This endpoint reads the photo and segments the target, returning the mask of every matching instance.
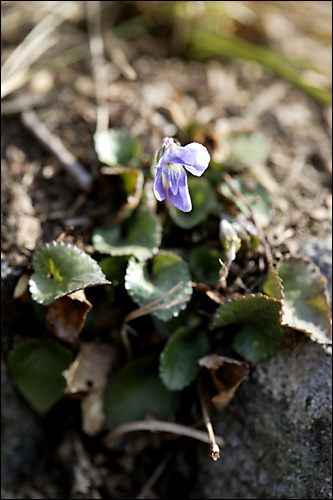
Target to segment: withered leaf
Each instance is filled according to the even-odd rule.
[[[210,382],[209,384],[212,390],[211,400],[215,407],[221,409],[227,406],[234,395],[241,382],[242,382],[249,372],[249,365],[245,362],[240,361],[213,353],[202,358],[198,362],[199,366],[206,368],[209,372]]]
[[[104,389],[98,389],[97,390],[93,390],[85,396],[81,403],[82,425],[82,429],[86,434],[90,436],[94,436],[103,430],[105,423],[104,400]]]
[[[105,388],[107,381],[107,376],[112,363],[114,360],[114,350],[112,346],[104,343],[90,342],[80,343],[79,352],[75,360],[63,374],[67,382],[65,393],[69,394],[73,394],[81,392],[88,392]]]
[[[45,319],[47,328],[59,339],[70,344],[75,348],[76,347],[79,335],[83,328],[86,316],[92,307],[92,305],[86,298],[83,290],[79,290],[56,300],[48,306],[48,311]]]

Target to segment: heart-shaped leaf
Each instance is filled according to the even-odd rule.
[[[105,218],[105,223],[119,223],[127,219],[133,212],[140,202],[143,193],[144,177],[142,170],[138,169],[123,167],[115,167],[111,168],[102,166],[100,174],[100,181],[104,188],[109,184],[116,190],[121,200],[121,206],[117,214],[110,214],[110,216]]]
[[[228,152],[228,157],[226,163],[234,168],[241,170],[247,167],[266,161],[270,153],[270,145],[264,138],[258,134],[238,134],[232,135],[225,140],[224,144]]]
[[[257,221],[266,226],[271,220],[273,211],[272,210],[272,204],[269,192],[255,178],[247,176],[240,176],[240,177],[233,179],[233,183],[237,189],[241,192],[254,214]],[[251,215],[247,205],[242,199],[233,192],[227,183],[223,182],[219,189],[222,195],[234,202],[240,211],[245,214],[248,219]]]
[[[43,305],[47,305],[59,298],[81,289],[95,285],[110,284],[95,260],[94,260],[82,250],[73,245],[54,241],[44,245],[36,251],[33,257],[33,263],[34,273],[29,281],[29,287],[33,300]]]
[[[190,251],[189,258],[189,263],[192,271],[196,279],[213,287],[216,285],[219,279],[219,273],[221,266],[219,259],[221,259],[221,254],[215,249],[209,248],[203,245],[194,248]]]
[[[185,213],[170,205],[169,212],[171,218],[176,225],[184,229],[190,229],[196,226],[205,220],[210,212],[211,212],[217,207],[217,203],[214,191],[207,180],[203,179],[193,178],[189,178],[188,181],[189,190],[192,201],[192,211]]]
[[[111,129],[104,131],[94,133],[94,142],[95,148],[99,161],[109,166],[126,165],[132,160],[132,166],[135,166],[136,161],[140,151],[140,144],[138,140],[126,132],[120,129]]]
[[[48,339],[29,339],[16,344],[10,352],[8,358],[8,368],[11,376],[23,396],[38,413],[43,414],[49,411],[56,402],[62,397],[66,384],[65,378],[62,376],[62,372],[67,369],[73,359],[72,353],[67,349],[54,340]]]
[[[274,354],[283,336],[280,321],[281,309],[282,303],[277,300],[258,293],[240,297],[229,301],[219,306],[214,317],[212,328],[225,327],[229,325],[235,325],[237,332],[234,338],[232,345],[236,352],[247,360],[254,362],[260,361]]]
[[[207,354],[210,348],[210,343],[205,332],[195,329],[182,327],[175,332],[169,339],[160,357],[160,374],[163,382],[168,389],[173,391],[177,390],[181,390],[194,380],[200,369],[197,363],[198,359]]]
[[[148,259],[157,252],[161,241],[162,230],[159,218],[155,215],[145,210],[138,208],[126,222],[123,227],[118,225],[107,227],[98,227],[93,231],[92,240],[93,246],[98,252],[108,254],[115,256],[131,255],[135,256],[138,260],[143,261]]]
[[[160,251],[152,260],[152,272],[150,277],[146,263],[139,262],[131,258],[128,265],[125,278],[125,287],[132,299],[140,306],[142,306],[167,296],[159,302],[160,309],[152,312],[153,315],[162,320],[166,321],[179,314],[186,306],[192,295],[192,283],[189,271],[188,265],[183,259],[172,252]],[[170,290],[176,287],[175,291],[169,295]]]
[[[100,260],[99,264],[102,270],[108,279],[112,282],[113,286],[117,286],[124,283],[124,279],[128,262],[128,256],[109,256],[111,257],[106,257]]]
[[[326,289],[326,279],[320,272],[319,268],[310,260],[303,258],[290,257],[282,260],[277,266],[276,270],[279,276],[282,280],[284,297],[283,306],[283,314],[282,323],[291,327],[305,332],[314,340],[320,343],[332,343],[331,312]]]
[[[160,418],[166,418],[175,411],[179,403],[179,395],[168,390],[163,384],[158,373],[158,360],[155,356],[149,355],[129,362],[114,376],[110,380],[107,390],[105,403],[106,423],[109,429],[131,421],[143,420],[147,412],[153,412]]]

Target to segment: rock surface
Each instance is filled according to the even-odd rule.
[[[219,461],[212,463],[204,449],[199,448],[197,481],[190,493],[190,498],[227,499],[301,498],[303,499],[332,498],[332,429],[331,425],[332,405],[332,347],[317,344],[301,333],[291,345],[283,346],[275,356],[253,367],[248,380],[242,383],[233,400],[227,408],[212,417],[215,432],[225,438],[226,442]],[[317,263],[331,285],[332,275],[331,244],[317,241],[308,243],[306,255]]]

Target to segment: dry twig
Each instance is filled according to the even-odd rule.
[[[207,431],[208,435],[208,439],[210,446],[210,455],[213,460],[216,461],[220,458],[220,452],[218,444],[219,439],[215,436],[210,418],[208,411],[207,406],[201,386],[199,381],[197,386],[203,417],[204,421]]]
[[[107,68],[104,56],[104,47],[101,26],[101,12],[102,6],[100,1],[87,1],[87,18],[89,31],[90,47],[92,58],[92,66],[96,92],[97,110],[96,131],[99,132],[107,130],[109,121],[109,112],[107,100],[108,89],[107,74]]]
[[[89,190],[92,184],[93,180],[92,176],[87,172],[79,161],[75,158],[73,154],[68,151],[58,137],[52,134],[44,124],[40,120],[33,110],[22,112],[21,117],[22,121],[25,126],[40,142],[43,146],[56,156],[56,157],[62,165],[71,176],[79,188],[85,191]]]
[[[209,443],[210,441],[206,432],[191,428],[178,423],[154,420],[145,420],[141,421],[137,421],[123,424],[115,428],[104,437],[103,442],[106,446],[110,445],[112,441],[124,434],[129,432],[147,430],[154,432],[158,431],[172,433],[189,437],[196,439],[205,443]],[[224,441],[223,437],[215,436],[216,441],[220,446],[224,446]]]
[[[178,291],[182,287],[183,282],[179,282],[179,283],[162,296],[147,304],[131,312],[124,318],[121,330],[121,338],[123,342],[127,352],[128,357],[131,357],[131,349],[127,334],[128,327],[127,323],[135,319],[140,317],[162,309],[168,308],[183,302],[187,301],[189,297],[187,296],[175,299],[167,303],[161,303],[167,298]]]

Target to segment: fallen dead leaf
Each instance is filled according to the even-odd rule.
[[[30,276],[29,274],[25,273],[23,273],[20,277],[15,287],[13,294],[13,299],[16,299],[21,298],[27,293]]]
[[[213,391],[215,394],[211,396],[211,400],[214,406],[221,409],[227,406],[241,383],[249,372],[249,366],[246,362],[242,362],[216,354],[211,354],[201,358],[198,362],[199,366],[209,369],[210,379],[210,386],[213,386]]]
[[[70,344],[75,348],[87,314],[91,310],[92,305],[86,298],[83,290],[80,290],[56,300],[49,306],[46,316],[46,325],[50,332],[59,339]]]
[[[89,394],[87,394],[84,398],[81,403],[82,425],[82,429],[86,434],[90,436],[94,436],[103,430],[105,423],[104,400],[104,390],[100,389],[96,390],[92,390]]]
[[[63,374],[67,382],[65,393],[69,394],[73,394],[81,392],[87,392],[104,389],[106,385],[108,372],[115,358],[113,347],[108,344],[93,342],[80,343],[79,352],[75,360]]]

